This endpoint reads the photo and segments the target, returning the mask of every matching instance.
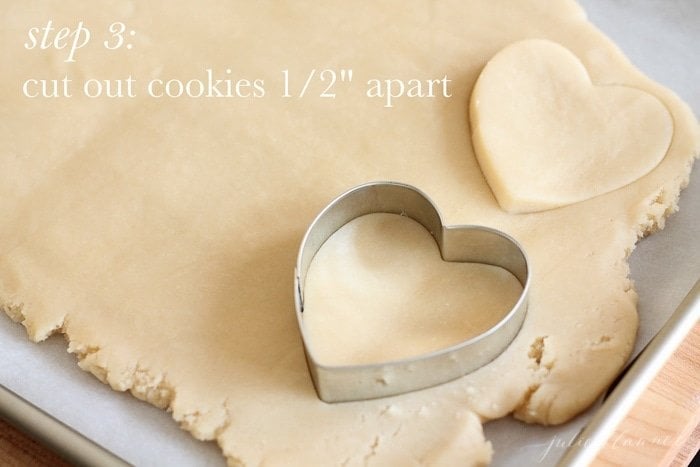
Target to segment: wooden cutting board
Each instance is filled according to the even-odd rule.
[[[688,335],[617,428],[614,434],[600,452],[592,466],[687,466],[700,447],[700,323],[698,323]]]
[[[0,418],[0,462],[3,466],[14,467],[32,466],[39,467],[69,467],[70,464],[65,461],[47,447],[44,446],[26,434],[20,431]]]

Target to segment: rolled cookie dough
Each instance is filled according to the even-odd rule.
[[[610,41],[588,23],[574,2],[526,1],[509,3],[482,1],[348,3],[220,2],[216,1],[89,4],[70,0],[58,3],[32,1],[2,5],[1,47],[7,66],[0,77],[0,298],[2,309],[21,322],[35,341],[61,331],[83,367],[117,390],[126,390],[172,412],[174,419],[199,439],[216,439],[231,465],[477,464],[487,462],[491,453],[478,421],[512,414],[535,423],[562,423],[587,407],[621,368],[632,347],[636,329],[635,294],[629,281],[626,257],[640,234],[656,230],[673,210],[699,144],[697,120],[676,96],[639,73]],[[528,317],[517,340],[496,361],[465,378],[431,389],[389,399],[327,406],[316,398],[306,367],[294,317],[291,280],[297,247],[308,222],[331,198],[351,186],[375,179],[391,179],[410,183],[429,193],[449,224],[476,223],[505,230],[523,242],[532,260],[533,284]],[[556,210],[512,216],[499,208],[473,156],[467,113],[468,97],[485,62],[506,45],[529,37],[557,41],[581,59],[594,83],[630,85],[652,94],[666,106],[674,120],[674,137],[664,160],[645,177],[618,190]],[[202,77],[208,67],[222,74],[228,67],[241,78],[264,78],[269,93],[262,99],[149,99],[143,90],[133,99],[28,99],[20,96],[19,85],[26,77],[124,78],[130,72],[142,85],[150,79]],[[65,64],[63,51],[28,52],[18,42],[35,23],[51,17],[56,24],[75,24],[77,13],[98,32],[119,17],[137,32],[132,50],[107,53],[98,45],[83,49],[77,63]],[[440,78],[446,74],[452,79],[452,98],[396,100],[393,109],[365,96],[364,80],[372,78]],[[314,87],[303,100],[281,98],[281,69],[302,73],[318,67],[352,67],[356,81],[333,100],[316,97],[323,89]]]
[[[409,218],[393,214],[371,214],[353,220],[334,233],[316,254],[307,274],[305,285],[303,321],[308,341],[318,362],[328,365],[345,365],[378,363],[416,356],[455,345],[492,327],[515,305],[523,288],[514,276],[505,269],[485,264],[446,262],[441,259],[439,249],[433,238],[422,225]]]

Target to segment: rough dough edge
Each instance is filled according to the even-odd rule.
[[[637,295],[634,282],[630,276],[629,258],[639,241],[665,228],[666,221],[671,215],[679,210],[679,203],[681,192],[688,186],[692,170],[696,159],[700,158],[700,152],[696,152],[689,157],[684,175],[676,178],[658,187],[656,192],[642,199],[638,205],[646,207],[638,209],[637,225],[630,229],[634,229],[635,239],[625,248],[623,260],[626,271],[627,287],[623,289],[623,293],[633,293],[636,301]],[[514,418],[527,423],[534,423],[546,426],[551,425],[558,425],[567,422],[588,409],[600,395],[593,397],[591,403],[586,405],[578,412],[568,417],[558,418],[552,416],[550,406],[544,412],[531,407],[532,400],[538,390],[547,385],[551,368],[540,364],[537,354],[533,356],[527,355],[536,359],[536,366],[531,369],[533,382],[528,386],[521,401],[510,413]],[[547,336],[537,337],[541,342],[541,348],[537,349],[531,346],[529,352],[538,351],[541,358]],[[632,348],[625,361],[631,356]]]
[[[112,371],[99,362],[102,350],[99,346],[82,343],[72,339],[66,329],[66,321],[65,317],[48,332],[38,336],[33,334],[26,320],[23,303],[14,303],[7,301],[4,297],[0,297],[0,310],[13,320],[24,327],[28,337],[33,343],[39,343],[55,335],[62,335],[65,339],[67,352],[75,356],[78,367],[84,371],[90,373],[102,383],[119,392],[128,392],[137,399],[144,401],[170,414],[173,420],[184,430],[200,441],[216,441],[219,448],[229,465],[236,466],[246,465],[230,453],[226,452],[220,437],[230,424],[230,414],[225,400],[220,406],[206,412],[181,413],[177,408],[177,392],[174,386],[168,379],[166,374],[158,374],[138,364],[130,365],[128,372],[119,372],[119,378],[111,379]],[[205,418],[211,419],[214,414],[214,424],[209,420],[205,422]]]
[[[32,334],[26,322],[22,303],[11,303],[0,297],[0,310],[24,327],[30,340],[35,343],[39,343],[55,335],[62,335],[67,343],[66,351],[75,356],[79,368],[86,372],[90,373],[102,383],[119,392],[128,392],[133,396],[171,414],[171,418],[184,430],[200,441],[215,441],[228,466],[233,467],[244,467],[249,465],[235,454],[226,450],[223,441],[223,434],[231,423],[231,417],[227,401],[207,412],[180,413],[177,409],[177,391],[165,374],[157,374],[138,364],[129,367],[130,371],[126,373],[120,372],[116,381],[110,378],[112,372],[98,361],[102,350],[99,346],[84,344],[70,338],[65,318],[48,333],[37,337]],[[493,448],[491,442],[485,438],[483,431],[484,419],[475,411],[468,407],[464,407],[481,423],[483,444],[487,458],[480,457],[474,460],[473,466],[486,466],[490,464],[493,456]],[[223,414],[216,423],[206,423],[205,418],[213,413]],[[372,455],[376,446],[371,447]]]

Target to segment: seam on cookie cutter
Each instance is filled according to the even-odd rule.
[[[367,183],[350,189],[333,200],[322,210],[310,225],[301,243],[297,260],[294,283],[296,314],[308,366],[318,397],[325,402],[339,402],[371,399],[401,394],[441,384],[458,378],[479,368],[500,355],[516,336],[526,315],[530,278],[526,253],[516,240],[497,229],[474,225],[444,225],[439,212],[427,195],[411,185],[389,181]],[[351,365],[327,365],[318,363],[305,332],[303,319],[305,279],[312,260],[323,244],[341,227],[354,219],[370,213],[392,213],[410,217],[426,228],[436,242],[443,260],[455,262],[474,262],[499,266],[511,272],[523,286],[523,291],[513,308],[495,325],[478,335],[446,348],[412,357],[373,364]]]

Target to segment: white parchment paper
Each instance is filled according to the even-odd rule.
[[[115,392],[78,368],[75,359],[66,352],[66,345],[62,338],[54,337],[39,345],[28,342],[23,328],[7,319],[0,319],[0,341],[3,345],[3,357],[0,361],[0,382],[134,465],[224,465],[223,458],[214,444],[197,441],[178,427],[168,414],[126,394]],[[700,115],[700,69],[698,49],[700,42],[700,2],[693,0],[580,0],[592,21],[616,42],[637,67],[653,78],[676,92]],[[631,258],[632,274],[640,297],[639,308],[641,323],[637,345],[637,351],[656,333],[700,276],[700,249],[697,242],[700,228],[700,170],[694,170],[690,185],[682,194],[679,212],[669,219],[665,230],[641,241]],[[562,426],[546,427],[528,425],[508,419],[487,423],[485,430],[495,449],[494,466],[554,465],[563,453],[568,443],[590,417],[590,411]]]

